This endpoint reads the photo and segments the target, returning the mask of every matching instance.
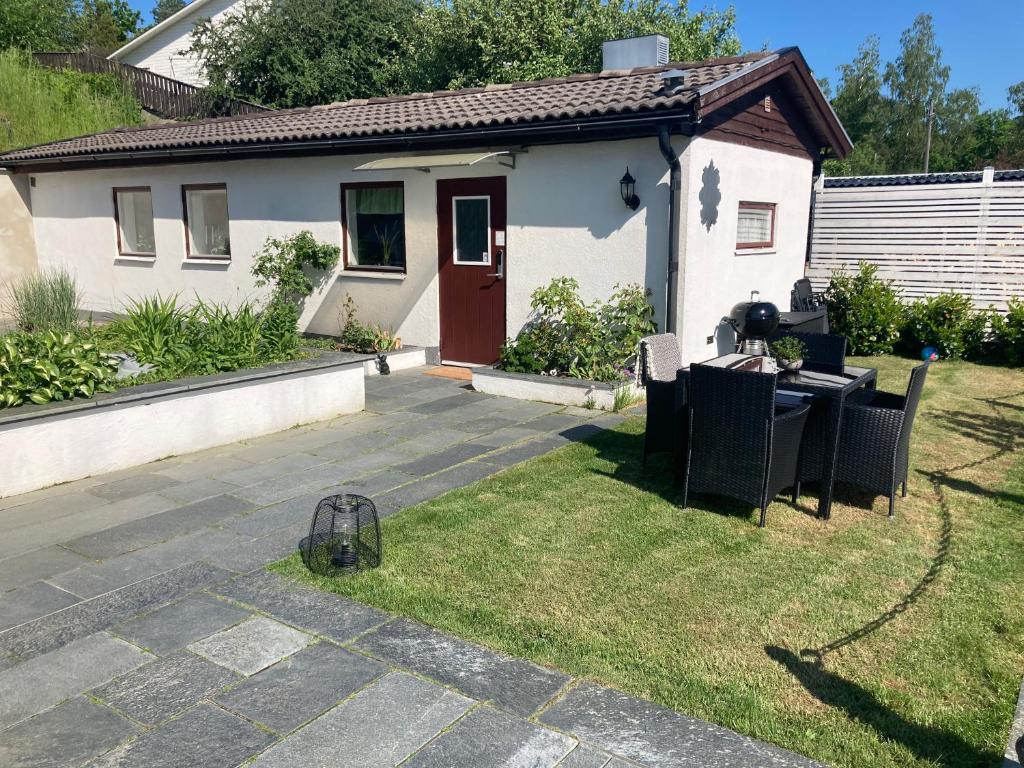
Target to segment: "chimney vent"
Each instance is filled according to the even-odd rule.
[[[603,58],[602,70],[619,70],[640,67],[657,66],[666,64],[669,59],[669,41],[667,37],[658,34],[603,42],[602,50]]]

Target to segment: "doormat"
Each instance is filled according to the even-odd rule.
[[[425,375],[435,376],[445,378],[467,381],[472,381],[472,369],[467,367],[453,366],[437,366],[424,371]]]

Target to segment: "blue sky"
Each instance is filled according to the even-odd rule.
[[[826,76],[835,83],[837,66],[852,60],[860,43],[871,33],[879,34],[883,61],[892,60],[898,53],[900,35],[920,12],[930,12],[934,17],[938,40],[943,50],[945,62],[951,66],[951,86],[956,87],[979,86],[983,105],[988,108],[1006,107],[1006,87],[1024,79],[1024,0],[933,0],[929,3],[904,0],[862,0],[839,2],[831,0],[735,0],[737,26],[744,49],[756,50],[765,45],[773,48],[789,45],[799,46],[816,74]],[[129,0],[149,22],[154,0]],[[691,0],[690,8],[702,8],[702,0]],[[716,0],[711,5],[723,8],[730,3]]]

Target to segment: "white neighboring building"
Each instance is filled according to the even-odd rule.
[[[500,346],[529,320],[531,292],[559,275],[575,276],[586,299],[608,298],[616,283],[637,282],[649,288],[659,327],[677,332],[686,362],[714,357],[725,340],[713,338],[721,318],[754,290],[786,309],[793,282],[803,275],[813,178],[825,156],[845,156],[852,146],[796,48],[693,63],[660,64],[524,83],[379,99],[103,133],[0,154],[0,167],[30,178],[31,206],[40,267],[63,265],[76,272],[91,310],[121,310],[126,300],[157,292],[231,303],[259,295],[250,272],[253,255],[269,236],[284,237],[305,229],[344,248],[341,263],[305,305],[302,327],[334,335],[345,295],[353,296],[363,320],[390,325],[407,344],[423,346],[445,361],[483,364],[495,361]],[[626,202],[620,182],[628,168],[638,199]]]
[[[207,85],[201,62],[186,52],[191,45],[190,36],[195,25],[204,18],[210,18],[215,23],[234,8],[242,4],[243,0],[194,0],[175,14],[136,37],[110,55],[108,59],[140,68],[199,87]]]

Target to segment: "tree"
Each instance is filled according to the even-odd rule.
[[[58,50],[76,47],[78,43],[78,32],[76,24],[76,9],[74,0],[0,0],[0,50],[16,47],[32,50]]]
[[[415,0],[273,0],[246,4],[214,25],[208,18],[195,26],[190,50],[204,63],[211,100],[241,98],[276,107],[305,106],[378,95],[384,91],[386,63],[398,55],[400,44],[415,16]]]
[[[832,105],[855,146],[841,169],[829,168],[826,172],[839,172],[856,175],[883,173],[886,166],[885,149],[880,140],[889,118],[889,101],[881,94],[882,80],[878,37],[872,34],[861,45],[853,62],[839,66],[840,81],[836,96],[832,101]]]
[[[691,60],[738,53],[739,46],[734,27],[735,16],[731,8],[725,12],[705,11],[689,14],[685,0],[674,5],[660,0],[433,0],[425,6],[410,35],[405,52],[392,69],[392,90],[403,92],[467,87],[596,71],[601,69],[601,45],[605,40],[657,33],[668,36],[673,60]]]
[[[111,52],[136,35],[141,29],[141,14],[130,6],[126,0],[81,0],[77,23],[79,27],[78,37],[80,46],[103,53]]]
[[[158,24],[175,14],[186,6],[185,0],[157,0],[152,13],[154,24]]]

